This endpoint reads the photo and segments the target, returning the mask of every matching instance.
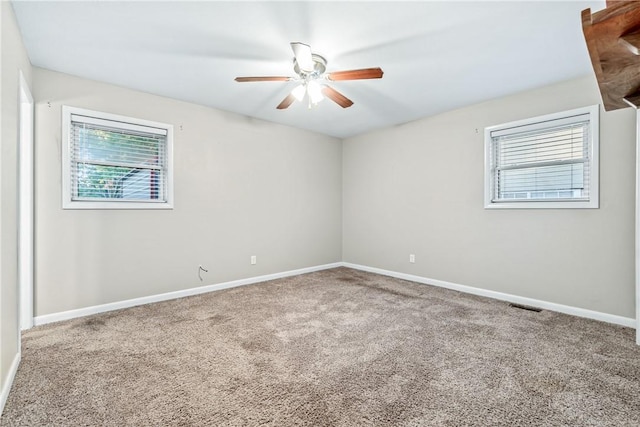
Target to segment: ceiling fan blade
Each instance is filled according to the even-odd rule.
[[[290,42],[296,61],[300,70],[309,73],[314,71],[315,65],[313,60],[310,46],[306,44],[298,42]]]
[[[236,76],[235,81],[240,82],[252,82],[273,81],[288,81],[292,79],[291,77],[279,76],[268,76],[266,77],[237,77]]]
[[[281,109],[280,110],[288,108],[294,101],[296,99],[292,94],[288,94],[284,99],[277,107],[277,109]]]
[[[330,73],[327,76],[328,79],[334,81],[347,80],[370,79],[382,78],[383,72],[381,68],[377,67],[375,68],[359,69],[355,70],[341,71]]]
[[[328,98],[332,100],[342,107],[347,108],[353,105],[353,101],[349,99],[336,90],[327,85],[323,85],[322,90],[322,94]]]

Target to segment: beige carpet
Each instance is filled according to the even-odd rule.
[[[0,423],[4,426],[486,426],[640,426],[640,349],[634,345],[634,330],[546,311],[537,313],[510,307],[505,303],[344,268],[330,270],[140,307],[34,328],[23,335],[23,358]]]

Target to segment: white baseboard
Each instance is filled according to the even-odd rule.
[[[426,278],[419,276],[391,271],[372,267],[343,262],[342,265],[346,267],[392,277],[415,282],[449,289],[471,294],[544,309],[580,317],[587,318],[628,327],[636,329],[636,323],[635,319],[604,313],[550,302],[498,292],[439,280]]]
[[[520,296],[433,279],[345,262],[333,263],[283,272],[232,281],[133,299],[83,308],[45,315],[34,317],[35,326],[131,307],[195,295],[251,284],[313,272],[342,266],[424,284],[431,285],[499,300],[531,306],[562,313],[624,326],[632,328],[636,327],[635,319],[594,311]]]
[[[66,311],[39,316],[34,317],[34,326],[46,324],[90,315],[162,301],[180,298],[251,284],[308,273],[334,268],[342,266],[341,262],[310,267],[254,277],[188,289],[115,302]]]
[[[0,394],[0,415],[2,414],[5,405],[10,391],[16,374],[18,369],[21,358],[21,353],[17,353],[15,356],[8,373],[5,384],[2,387]]]

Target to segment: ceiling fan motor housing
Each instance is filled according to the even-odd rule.
[[[300,68],[295,57],[293,58],[294,70],[300,77],[310,79],[317,78],[323,74],[326,70],[326,65],[327,63],[325,58],[321,56],[316,54],[312,54],[312,59],[314,63],[314,70],[310,72],[306,72],[300,69]]]

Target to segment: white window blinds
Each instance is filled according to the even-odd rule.
[[[72,201],[106,201],[167,202],[167,130],[163,129],[75,114],[71,114],[69,146],[70,156],[70,184]]]
[[[561,117],[511,126],[500,127],[489,132],[490,142],[491,179],[490,188],[491,203],[512,202],[567,201],[590,201],[592,186],[593,151],[591,143],[593,140],[590,111]]]

